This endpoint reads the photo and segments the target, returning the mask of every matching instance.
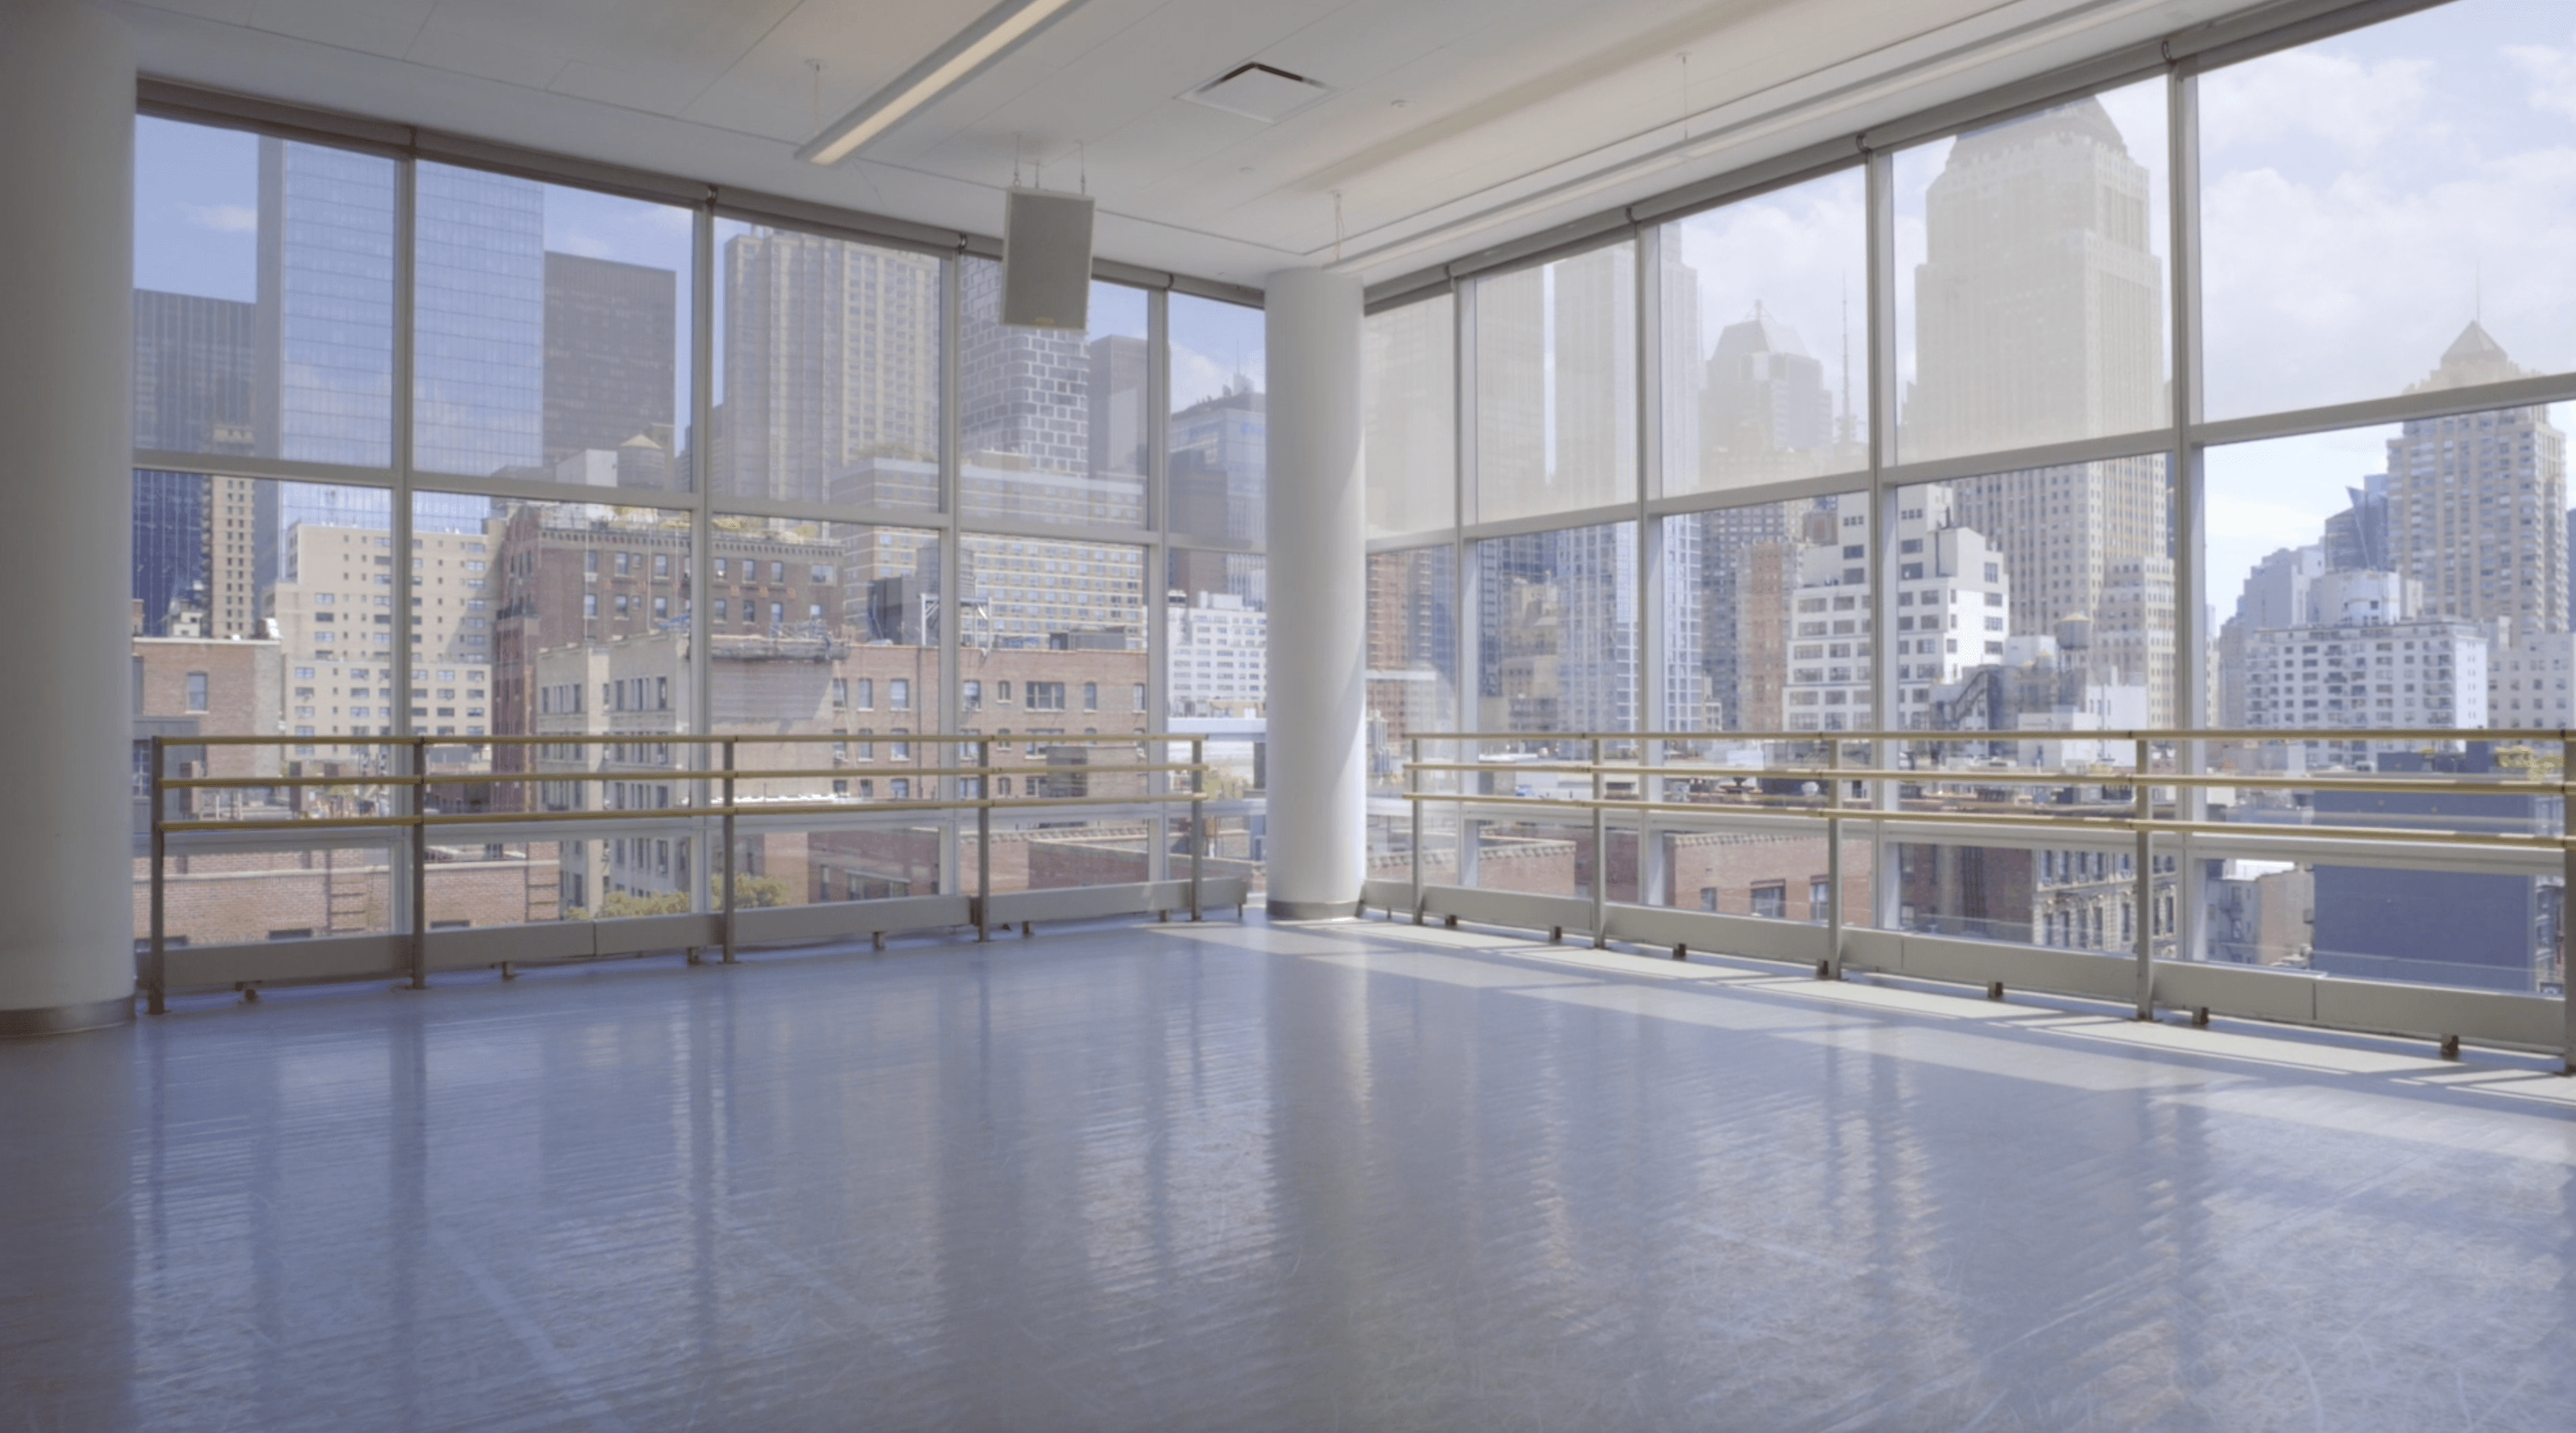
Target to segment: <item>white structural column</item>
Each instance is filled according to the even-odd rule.
[[[1358,910],[1365,870],[1365,537],[1361,461],[1360,378],[1363,289],[1355,278],[1301,268],[1272,274],[1267,283],[1268,585],[1268,909],[1273,916],[1302,919],[1352,915]]]
[[[5,522],[0,522],[0,611],[11,614],[0,640],[0,668],[12,677],[0,702],[0,1035],[84,1028],[131,1019],[134,985],[130,769],[129,576],[131,560],[130,381],[135,63],[120,24],[74,0],[8,0],[0,5],[0,192],[12,197],[0,237],[0,434],[6,434]]]

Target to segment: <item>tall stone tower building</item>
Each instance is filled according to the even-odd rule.
[[[2167,421],[2161,262],[2150,248],[2149,177],[2100,103],[2090,98],[1961,137],[1927,195],[1928,260],[1917,269],[1917,375],[1899,437],[1902,457],[1914,460],[2148,430]],[[2048,634],[2065,618],[2103,616],[2108,586],[2171,563],[2170,491],[2162,458],[2141,457],[2019,471],[1955,484],[1957,521],[1988,536],[2010,573],[2011,631]],[[2121,671],[2117,679],[2158,693],[2150,719],[2161,725],[2175,719],[2171,643],[2139,639],[2111,646],[2168,670]],[[2122,603],[2132,618],[2171,625],[2172,605]]]
[[[2162,266],[2150,247],[2150,174],[2128,153],[2124,138],[2098,100],[2087,99],[1961,136],[1926,195],[1927,259],[1915,272],[1917,378],[1899,434],[1902,457],[1913,460],[2145,430],[2165,422]]]
[[[2420,584],[2423,617],[2481,622],[2510,618],[2514,637],[2567,630],[2569,595],[2565,435],[2548,422],[2544,408],[2530,406],[2408,422],[2387,446],[2388,539],[2398,573]],[[2474,320],[2445,352],[2439,366],[2409,392],[2435,391],[2526,376]]]
[[[757,231],[728,240],[722,257],[726,307],[721,343],[725,384],[723,437],[714,477],[718,492],[817,503],[830,500],[832,479],[841,470],[867,458],[935,459],[938,442],[939,269],[937,259],[789,232]]]

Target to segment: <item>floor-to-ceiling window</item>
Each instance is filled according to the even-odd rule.
[[[618,193],[376,149],[148,115],[138,134],[133,618],[138,734],[166,737],[172,774],[276,776],[279,786],[173,797],[247,821],[433,813],[426,915],[441,928],[709,910],[731,890],[738,906],[802,905],[974,889],[954,801],[1011,800],[993,815],[997,891],[1176,875],[1190,850],[1186,808],[1146,801],[1182,784],[1153,768],[1189,753],[1138,739],[1158,730],[1204,737],[1217,765],[1205,852],[1226,872],[1260,871],[1266,710],[1262,314],[1241,302],[1125,284],[1095,284],[1087,331],[1009,328],[996,320],[998,264],[715,205],[704,188],[643,176]],[[246,839],[173,865],[172,935],[197,944],[404,929],[397,844],[325,827]],[[731,853],[693,810],[721,797],[720,751],[684,738],[733,737],[740,813]],[[187,736],[274,736],[276,746],[189,748]],[[475,829],[484,813],[546,815],[547,827]]]
[[[2556,831],[2555,793],[2476,795],[2471,808],[2283,787],[2284,778],[2432,773],[2507,781],[2556,771],[2554,733],[2575,725],[2564,406],[2576,393],[2571,331],[2576,113],[2563,94],[2572,38],[2545,12],[2496,0],[2463,0],[2332,33],[2243,37],[2077,90],[2000,97],[1993,117],[1943,128],[1888,127],[1901,140],[1492,270],[1460,267],[1370,315],[1367,365],[1373,720],[1380,853],[1400,849],[1413,692],[1454,691],[1472,792],[1588,798],[1590,778],[1505,769],[1588,752],[1695,767],[1646,788],[1680,810],[1612,814],[1657,839],[1600,862],[1611,898],[1794,919],[1826,908],[1803,849],[1757,871],[1749,812],[1823,795],[1726,779],[1721,770],[1841,757],[1942,773],[1877,791],[1895,820],[1841,863],[1845,915],[1895,929],[2112,953],[2251,963],[2526,992],[2559,988],[2559,881],[2542,868],[2399,872],[2376,884],[2323,847],[2255,849],[2226,830],[2158,835],[2144,883],[2127,836],[2012,844],[1940,828],[1941,812],[2073,816],[2135,804],[2136,730],[2249,730],[2233,741],[2149,742],[2154,810],[2208,826]],[[1503,834],[1565,837],[1564,871],[1517,888],[1578,893],[1593,884],[1589,830],[1521,811]],[[2384,910],[2403,884],[2410,910],[2493,913],[2458,954]],[[1449,601],[1456,651],[1407,636],[1429,588]],[[1436,880],[1502,885],[1475,841]],[[1698,847],[1730,849],[1742,871],[1683,872]],[[2394,727],[2460,730],[2462,738],[2369,739]],[[1890,734],[1835,747],[1833,731]]]

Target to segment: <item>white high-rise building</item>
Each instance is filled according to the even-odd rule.
[[[390,535],[379,528],[338,528],[299,524],[286,534],[287,572],[267,593],[267,616],[280,643],[287,690],[282,706],[291,735],[321,742],[393,735],[399,706],[409,705],[412,731],[422,735],[472,737],[491,731],[497,535],[421,531],[414,536],[408,564],[397,562]],[[413,679],[409,693],[397,689],[394,664],[394,633],[406,599],[410,616]]]
[[[1891,668],[1896,726],[1923,726],[1939,685],[1958,682],[1968,670],[2005,660],[2011,585],[2003,564],[1980,532],[1958,525],[1952,494],[1944,484],[1911,489],[1897,519],[1897,582]],[[1871,531],[1865,494],[1833,500],[1833,543],[1809,545],[1799,553],[1799,584],[1793,598],[1786,703],[1790,730],[1868,729],[1873,636],[1868,594]]]
[[[1232,593],[1200,592],[1192,596],[1174,592],[1167,607],[1167,640],[1170,711],[1181,716],[1258,716],[1267,700],[1266,644],[1267,613]]]
[[[2260,729],[2399,727],[2479,728],[2488,725],[2488,639],[2474,623],[2412,615],[2418,587],[2412,579],[2386,572],[2353,571],[2321,574],[2308,585],[2307,620],[2294,626],[2253,631],[2245,642],[2245,726]]]

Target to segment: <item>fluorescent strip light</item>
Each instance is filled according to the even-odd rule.
[[[797,157],[823,166],[837,163],[1026,38],[1081,0],[1006,0],[797,151]]]

